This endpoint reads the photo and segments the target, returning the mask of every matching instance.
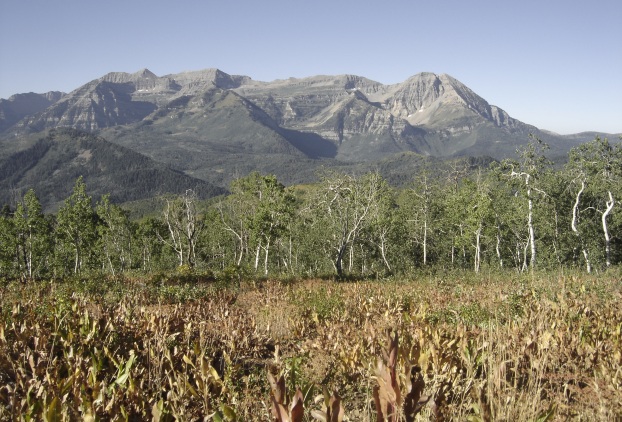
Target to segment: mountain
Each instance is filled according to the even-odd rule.
[[[224,190],[202,180],[196,179],[175,171],[142,155],[89,133],[67,128],[51,129],[45,136],[39,138],[28,147],[5,158],[0,161],[0,204],[9,204],[17,197],[21,197],[27,189],[34,188],[43,206],[49,210],[55,210],[70,194],[76,179],[82,175],[91,196],[97,200],[103,195],[109,193],[112,201],[118,203],[149,198],[168,193],[178,194],[193,188],[201,198],[206,198],[224,193]]]
[[[42,111],[49,107],[61,99],[65,94],[57,91],[54,91],[43,94],[28,93],[22,94],[18,94],[11,96],[8,100],[0,99],[0,133],[9,128],[25,117]]]
[[[275,174],[286,183],[309,181],[318,167],[377,162],[405,152],[435,157],[486,156],[497,158],[513,157],[517,146],[527,143],[529,134],[535,135],[551,145],[551,154],[563,156],[571,147],[594,138],[585,134],[566,137],[542,130],[513,118],[500,108],[489,103],[455,78],[445,74],[419,73],[399,84],[387,85],[356,75],[323,75],[266,82],[254,81],[249,76],[231,75],[217,69],[158,76],[144,68],[136,73],[113,72],[80,87],[41,110],[27,115],[4,131],[2,136],[18,144],[19,138],[48,129],[66,126],[95,133],[109,141],[138,152],[192,176],[224,186],[232,179],[254,170]]]

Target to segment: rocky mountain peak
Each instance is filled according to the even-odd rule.
[[[172,143],[210,140],[217,152],[226,139],[227,151],[236,149],[231,145],[241,145],[242,149],[265,144],[270,151],[286,151],[282,144],[287,142],[304,153],[314,157],[326,157],[349,160],[368,159],[404,150],[436,155],[448,155],[479,149],[488,153],[492,139],[516,139],[532,129],[513,119],[503,110],[489,104],[472,90],[450,75],[427,72],[419,73],[398,84],[386,85],[354,74],[320,75],[263,82],[244,76],[232,75],[216,68],[159,76],[145,68],[132,73],[111,72],[76,89],[59,100],[53,94],[48,101],[55,102],[38,113],[29,113],[16,123],[14,118],[5,121],[4,128],[14,127],[13,134],[22,130],[31,132],[61,126],[100,131],[123,124],[130,133],[135,128],[149,128],[157,139],[167,139]],[[0,110],[0,122],[10,111]],[[109,136],[118,137],[117,131],[110,131]]]
[[[144,69],[138,71],[133,74],[136,78],[145,79],[156,79],[159,77],[156,75],[148,69],[144,67]]]
[[[189,71],[176,74],[166,75],[175,81],[181,88],[182,95],[192,95],[209,89],[215,87],[223,89],[233,89],[238,87],[245,81],[250,80],[250,78],[243,76],[232,76],[216,68],[194,71]]]
[[[403,82],[394,86],[386,100],[387,108],[395,115],[407,120],[411,124],[415,125],[452,126],[449,116],[456,121],[477,116],[498,126],[512,126],[516,123],[504,111],[493,106],[461,82],[447,74],[438,74],[427,72],[414,75]]]
[[[392,91],[387,104],[389,110],[395,115],[406,119],[418,112],[430,106],[442,96],[446,93],[447,87],[439,77],[435,74],[426,72],[412,76],[402,83],[396,85]]]
[[[51,102],[49,103],[54,103],[60,100],[65,94],[64,92],[56,91],[52,91],[39,95],[41,95],[47,100]]]
[[[107,82],[119,84],[131,82],[136,78],[132,74],[125,72],[109,72],[98,80],[102,82]]]
[[[116,84],[127,84],[131,85],[135,91],[162,90],[171,89],[171,82],[166,78],[161,78],[146,68],[134,73],[118,72],[111,72],[99,79],[102,82],[106,82]]]

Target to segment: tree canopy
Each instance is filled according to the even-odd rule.
[[[442,175],[426,169],[412,175],[410,186],[394,188],[377,172],[358,175],[332,171],[321,173],[319,184],[286,187],[273,176],[253,173],[232,182],[229,196],[201,202],[193,191],[160,199],[161,215],[132,222],[128,213],[104,195],[94,204],[81,177],[77,179],[73,191],[56,215],[44,215],[35,192],[31,189],[12,207],[4,207],[0,217],[0,273],[9,278],[46,278],[94,271],[112,273],[173,271],[181,267],[198,272],[226,273],[235,270],[263,276],[286,274],[297,276],[334,275],[338,277],[404,274],[426,267],[461,268],[479,272],[484,268],[508,268],[522,271],[576,266],[590,272],[621,264],[622,256],[622,214],[619,203],[622,192],[622,147],[599,138],[571,150],[565,167],[554,167],[546,158],[546,145],[535,138],[512,159],[472,172],[453,171]]]

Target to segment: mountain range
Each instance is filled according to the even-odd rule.
[[[498,159],[513,156],[517,147],[527,142],[531,133],[551,145],[551,156],[564,156],[571,147],[594,138],[595,133],[561,136],[513,119],[502,109],[489,103],[455,78],[445,74],[419,73],[398,84],[387,85],[355,75],[319,76],[263,82],[213,69],[159,76],[145,69],[134,73],[113,72],[92,81],[69,93],[19,94],[0,102],[0,160],[15,160],[15,156],[46,138],[50,129],[69,128],[92,134],[100,143],[107,142],[145,156],[174,172],[224,188],[233,179],[254,170],[273,174],[286,183],[310,182],[319,167],[343,167],[374,168],[392,162],[401,162],[400,172],[411,173],[414,167],[403,163],[430,157],[487,157]],[[12,175],[11,186],[21,186],[22,179]]]

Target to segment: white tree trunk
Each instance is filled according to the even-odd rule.
[[[266,242],[266,247],[264,248],[265,252],[264,267],[264,275],[268,276],[268,263],[270,244],[270,239],[268,238]]]
[[[497,225],[496,242],[496,246],[495,248],[497,257],[498,257],[500,267],[503,268],[503,260],[502,258],[500,244],[501,246],[501,228],[497,218]]]
[[[32,251],[33,247],[32,232],[29,232],[28,251],[26,255],[27,257],[27,269],[29,278],[32,279]]]
[[[391,267],[388,261],[386,254],[386,241],[383,236],[380,246],[381,256],[386,267],[388,271],[391,271]]]
[[[588,273],[591,273],[591,261],[590,263],[588,252],[584,245],[584,243],[577,226],[579,217],[579,208],[580,200],[581,196],[584,191],[585,187],[585,182],[583,179],[581,182],[581,187],[578,193],[577,193],[573,207],[573,211],[571,224],[571,228],[579,240],[582,248],[582,252],[586,263],[586,269]]]
[[[353,244],[349,249],[349,260],[348,271],[351,272],[352,272],[353,263],[354,255],[354,249]]]
[[[527,251],[529,247],[529,241],[528,241],[524,243],[523,258],[523,260],[522,271],[526,271],[528,267],[527,258]]]
[[[257,271],[259,262],[260,252],[261,247],[261,243],[258,243],[256,250],[255,256],[255,260],[254,267],[255,271]]]
[[[475,233],[476,239],[475,249],[474,266],[474,272],[479,273],[481,262],[481,238],[482,224],[480,221],[480,224],[478,228]]]
[[[535,235],[535,231],[533,223],[533,201],[531,195],[531,189],[529,186],[527,190],[528,200],[528,223],[529,241],[531,253],[530,267],[533,269],[536,265],[536,254]],[[528,183],[529,177],[527,177],[527,185]]]
[[[610,256],[610,241],[611,241],[608,227],[607,218],[611,212],[615,204],[615,202],[611,191],[608,191],[609,200],[606,202],[607,207],[605,211],[602,215],[602,224],[605,241],[606,267],[610,267],[611,263]]]

